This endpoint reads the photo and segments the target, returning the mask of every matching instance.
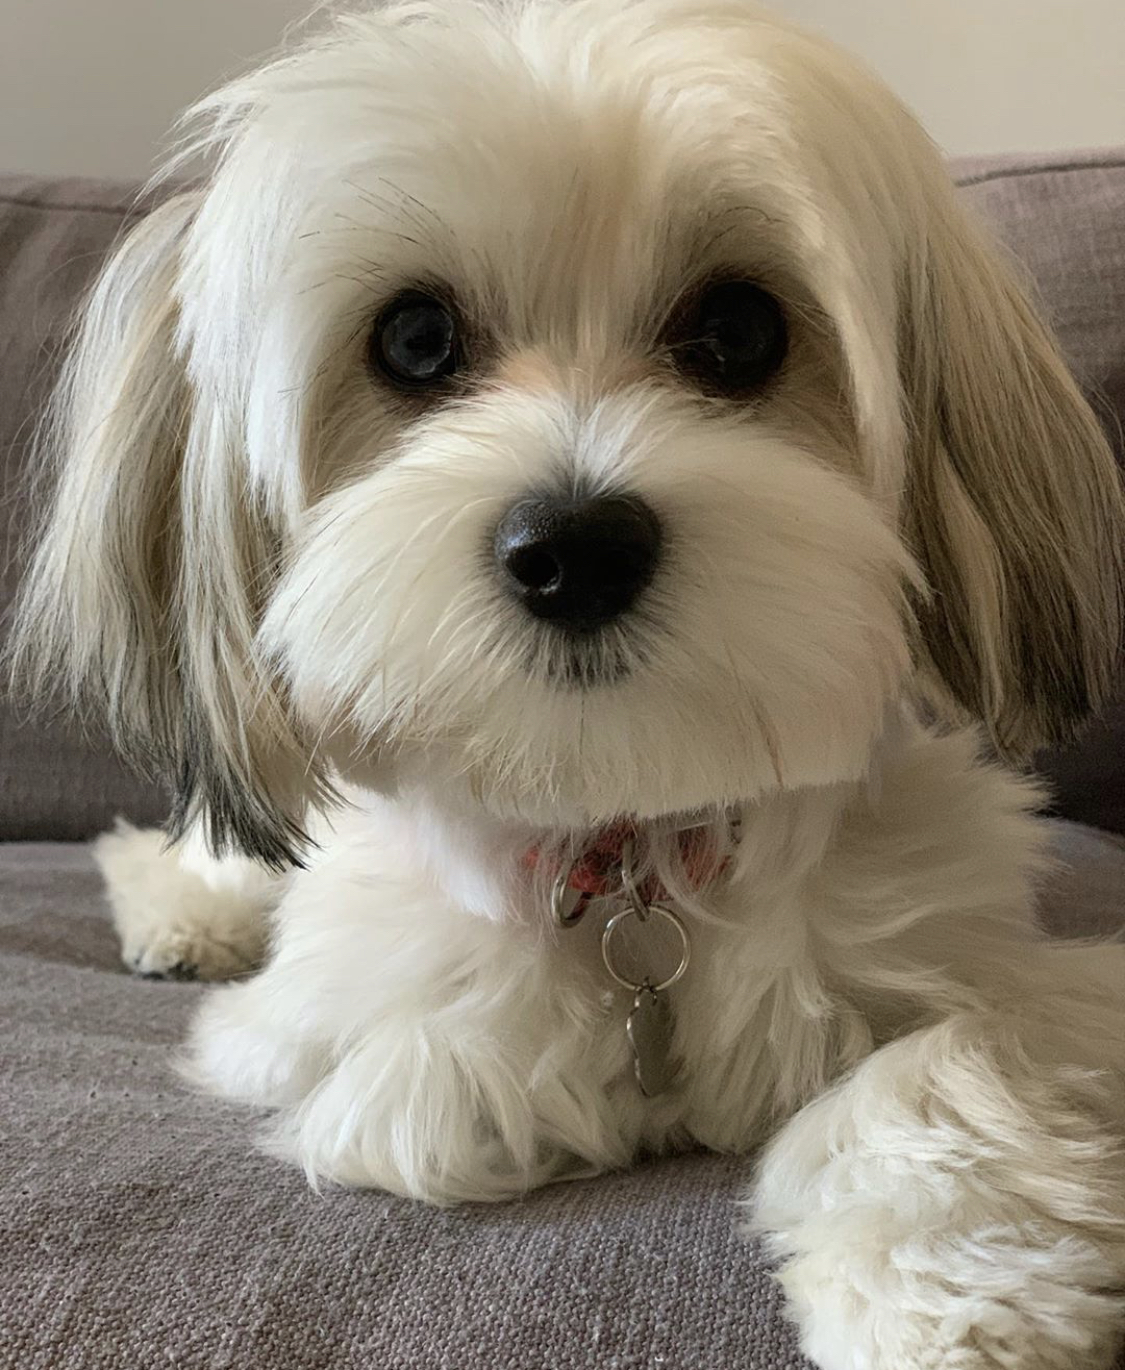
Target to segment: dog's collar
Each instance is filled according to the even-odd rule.
[[[622,820],[597,831],[569,862],[556,852],[545,852],[541,846],[533,846],[524,854],[523,866],[533,872],[545,868],[553,887],[552,910],[558,922],[569,927],[581,919],[592,900],[626,893],[624,871],[645,840],[644,830],[631,820]],[[708,825],[692,825],[675,834],[685,884],[694,891],[702,889],[724,872],[728,863]],[[668,901],[673,897],[656,873],[651,870],[637,882],[632,893],[647,905]],[[732,834],[736,826],[731,819]]]

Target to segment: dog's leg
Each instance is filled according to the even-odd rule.
[[[508,1199],[546,1182],[623,1165],[631,1155],[639,1122],[639,1103],[615,1101],[612,1084],[624,1073],[615,1033],[599,1053],[601,1038],[562,1013],[532,972],[523,977],[478,977],[466,966],[468,994],[445,1009],[427,1002],[445,987],[411,975],[393,946],[387,952],[398,974],[388,989],[379,983],[384,967],[359,945],[353,977],[341,972],[328,987],[315,964],[286,965],[283,946],[277,958],[249,982],[217,988],[205,998],[196,1017],[182,1071],[195,1084],[229,1098],[280,1109],[266,1139],[272,1150],[301,1165],[309,1176],[357,1186],[372,1186],[435,1203]],[[365,1019],[353,1014],[351,1033],[340,1031],[340,1011],[364,992],[371,1007]]]
[[[505,1199],[551,1180],[625,1164],[645,1123],[644,1101],[631,1083],[623,1025],[605,1002],[593,926],[574,933],[588,939],[588,956],[575,958],[574,944],[557,945],[535,927],[468,914],[428,878],[403,865],[403,845],[371,838],[372,823],[355,812],[340,816],[335,848],[314,871],[296,872],[275,912],[276,946],[262,973],[242,983],[214,988],[199,1005],[183,1068],[188,1077],[212,1093],[281,1110],[271,1123],[270,1144],[314,1178],[381,1188],[438,1203]]]
[[[1070,1005],[1070,1028],[1001,1015],[966,1016],[914,1034],[876,1052],[845,1082],[798,1114],[767,1149],[753,1194],[754,1224],[784,1260],[780,1273],[808,1355],[827,1370],[1109,1370],[1120,1342],[1125,1308],[1125,1165],[1123,1161],[1125,993],[1116,1006],[1079,995]],[[1086,952],[1094,981],[1094,957],[1109,958],[1125,973],[1125,948],[1102,948]]]
[[[124,962],[132,970],[143,976],[211,980],[228,978],[257,966],[265,952],[267,934],[267,913],[277,881],[245,858],[212,859],[198,842],[189,837],[182,848],[168,849],[162,831],[137,829],[119,819],[115,829],[96,840],[92,850],[104,877]]]

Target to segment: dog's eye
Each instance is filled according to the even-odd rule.
[[[398,383],[412,387],[430,385],[451,374],[457,367],[457,330],[455,320],[449,307],[438,299],[418,291],[406,291],[396,297],[377,319],[370,337],[369,356],[372,365]]]
[[[733,280],[710,285],[698,298],[687,319],[682,322],[682,340],[674,349],[680,364],[705,380],[729,392],[744,392],[760,385],[778,370],[784,360],[788,345],[788,332],[782,307],[774,297],[753,282]]]

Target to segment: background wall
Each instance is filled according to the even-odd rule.
[[[176,114],[193,98],[273,45],[285,27],[311,8],[312,0],[0,0],[0,170],[143,176]],[[864,55],[919,112],[939,142],[951,153],[1052,149],[1085,144],[1125,143],[1125,0],[774,0],[775,7],[827,33]]]
[[[922,117],[934,136],[950,154],[1008,151],[1048,151],[1061,148],[1125,143],[1125,0],[781,0],[776,7],[863,55]]]

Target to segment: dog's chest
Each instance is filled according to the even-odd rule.
[[[769,945],[769,932],[756,931],[737,904],[738,893],[728,893],[723,905],[714,905],[707,918],[668,906],[676,921],[656,915],[643,927],[633,918],[613,926],[621,904],[594,905],[580,925],[560,931],[551,950],[558,974],[579,984],[586,998],[596,1057],[607,1071],[606,1085],[619,1106],[622,1128],[636,1130],[648,1146],[694,1140],[717,1149],[742,1150],[758,1143],[776,1119],[826,1082],[836,1053],[835,1035],[802,1001],[814,971],[793,961],[787,949]]]

